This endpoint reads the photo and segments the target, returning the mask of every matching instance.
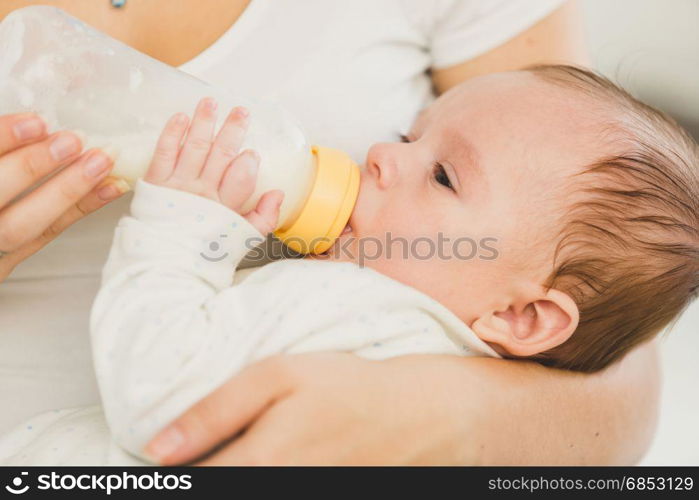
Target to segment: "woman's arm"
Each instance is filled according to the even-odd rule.
[[[538,63],[564,63],[585,65],[589,64],[582,26],[581,14],[576,1],[568,1],[541,21],[502,45],[476,58],[448,68],[433,70],[432,77],[435,88],[439,94],[468,79],[482,74],[514,70]]]
[[[230,441],[199,463],[208,465],[263,464],[629,464],[638,461],[652,438],[658,397],[658,364],[654,346],[650,345],[638,349],[621,362],[596,376],[551,370],[532,363],[479,358],[415,355],[374,363],[345,354],[322,353],[275,357],[249,367],[185,413],[150,444],[146,452],[160,463],[172,464],[192,461],[223,442]],[[244,430],[241,437],[228,441]]]
[[[513,363],[481,358],[471,360],[470,376],[479,378],[490,393],[481,392],[483,407],[470,409],[477,413],[475,430],[480,443],[479,448],[470,447],[469,451],[476,454],[467,458],[470,463],[489,464],[588,464],[616,465],[635,463],[640,460],[651,442],[656,424],[660,387],[660,368],[656,345],[652,343],[639,347],[619,363],[599,373],[591,375],[549,369],[534,363]]]

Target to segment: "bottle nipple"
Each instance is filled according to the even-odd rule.
[[[319,254],[328,250],[343,231],[349,219],[357,199],[360,180],[359,168],[346,153],[335,149],[317,146],[312,146],[312,152],[316,162],[316,173],[310,192],[298,217],[288,225],[280,228],[274,234],[287,246],[300,254]]]

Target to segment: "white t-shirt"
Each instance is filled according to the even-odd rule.
[[[300,120],[312,142],[346,150],[360,163],[371,143],[396,140],[399,133],[406,131],[418,111],[434,99],[427,69],[449,67],[479,55],[499,45],[544,17],[560,4],[562,0],[297,0],[293,1],[253,0],[239,19],[216,43],[180,68],[217,86],[255,98],[275,98]],[[11,277],[0,286],[0,400],[5,411],[0,414],[0,432],[34,414],[50,409],[93,404],[99,401],[88,341],[88,315],[117,220],[127,209],[130,195],[76,224],[39,253],[18,267]]]

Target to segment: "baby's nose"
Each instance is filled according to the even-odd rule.
[[[390,152],[390,145],[378,144],[372,147],[367,157],[367,168],[370,174],[375,177],[378,185],[382,189],[388,189],[394,184],[398,175],[396,164],[396,159]]]

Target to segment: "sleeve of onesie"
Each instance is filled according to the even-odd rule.
[[[441,0],[426,2],[422,0],[402,0],[409,19],[424,36],[426,46],[431,56],[433,68],[439,69],[463,63],[499,46],[535,24],[562,4],[563,0]]]
[[[232,286],[235,267],[249,250],[264,240],[261,234],[239,214],[219,204],[201,197],[139,181],[136,187],[130,215],[120,220],[103,274],[102,285],[93,306],[90,323],[94,363],[106,417],[115,441],[134,455],[141,456],[142,447],[162,428],[199,399],[213,390],[244,364],[246,355],[263,334],[258,326],[265,311],[262,306],[284,292],[283,287]]]

